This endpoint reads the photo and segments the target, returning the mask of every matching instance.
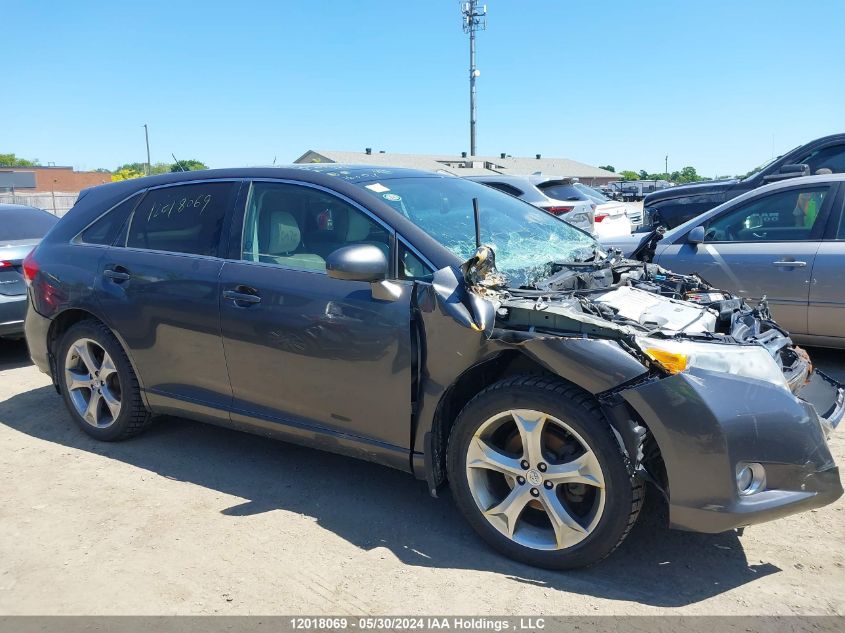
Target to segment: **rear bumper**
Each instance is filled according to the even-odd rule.
[[[827,445],[826,436],[843,415],[836,407],[830,412],[833,417],[822,421],[814,405],[797,398],[784,389],[763,382],[707,371],[696,370],[647,383],[622,392],[623,397],[648,426],[659,446],[667,473],[671,528],[713,533],[763,522],[829,504],[843,495],[839,473]],[[746,496],[739,494],[736,481],[736,465],[741,462],[762,464],[766,472],[766,484],[762,491]],[[817,390],[839,403],[841,385],[824,376],[824,383]]]
[[[18,336],[24,334],[24,322],[27,305],[27,295],[13,295],[9,296],[0,294],[0,336]]]
[[[26,315],[24,329],[31,358],[40,371],[44,372],[52,377],[51,366],[48,347],[48,337],[51,320],[41,315],[34,309],[29,301],[25,301]]]

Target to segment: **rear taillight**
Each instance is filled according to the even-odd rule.
[[[40,268],[34,257],[34,249],[25,258],[22,265],[25,282],[28,286],[31,285]]]
[[[553,206],[551,207],[545,207],[545,210],[549,213],[553,215],[558,216],[571,212],[574,208],[574,206]]]
[[[2,269],[12,267],[12,263],[8,261],[2,260],[0,260],[0,269]]]
[[[601,222],[608,217],[609,217],[608,214],[596,214],[594,218],[595,223],[596,222]]]

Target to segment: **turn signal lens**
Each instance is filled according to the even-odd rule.
[[[667,351],[662,349],[654,348],[645,348],[643,351],[649,358],[657,363],[668,372],[672,374],[676,374],[686,370],[688,363],[688,359],[687,355],[680,353]]]

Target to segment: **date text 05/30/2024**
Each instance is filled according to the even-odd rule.
[[[373,630],[448,630],[471,631],[536,631],[545,629],[544,618],[522,617],[494,618],[482,617],[411,617],[391,616],[350,618],[344,617],[324,617],[294,617],[290,619],[291,628],[295,630],[346,630],[350,629]]]

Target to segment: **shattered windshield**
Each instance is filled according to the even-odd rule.
[[[554,272],[554,263],[589,260],[598,244],[589,235],[529,204],[484,185],[459,178],[418,178],[410,177],[360,183],[359,186],[388,204],[463,260],[470,258],[476,251],[472,198],[478,198],[480,213],[480,231],[482,244],[491,245],[496,255],[496,264],[511,286],[530,286]]]

